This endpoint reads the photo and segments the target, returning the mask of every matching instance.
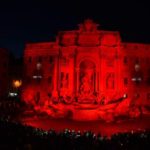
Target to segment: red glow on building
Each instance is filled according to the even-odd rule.
[[[104,31],[98,29],[98,25],[91,20],[86,20],[80,25],[78,30],[66,31],[59,32],[55,42],[48,42],[32,43],[26,44],[24,52],[24,77],[22,91],[22,99],[28,104],[33,106],[36,111],[44,111],[53,117],[65,117],[77,120],[92,120],[103,119],[107,121],[112,121],[115,117],[122,116],[137,117],[143,114],[149,114],[148,108],[150,107],[150,65],[149,67],[150,59],[150,44],[128,43],[122,42],[119,32],[115,31]]]

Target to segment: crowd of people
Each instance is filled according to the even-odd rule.
[[[93,132],[89,131],[82,132],[66,129],[65,130],[61,132],[57,132],[52,129],[51,129],[47,131],[18,123],[6,120],[7,119],[1,119],[0,122],[0,149],[5,150],[5,149],[18,150],[50,150],[54,149],[65,150],[105,150],[109,149],[114,150],[143,150],[150,149],[150,131],[146,131],[133,132],[133,131],[126,133],[121,133],[115,134],[110,137],[101,136],[101,134],[94,134]]]
[[[24,125],[18,122],[14,122],[13,120],[18,120],[15,118],[19,115],[18,114],[23,112],[26,106],[26,105],[22,103],[15,100],[9,100],[9,99],[0,102],[0,150],[5,150],[9,149],[14,150],[48,150],[53,149],[58,150],[56,149],[63,150],[105,150],[109,149],[114,150],[132,150],[137,149],[135,150],[144,149],[150,149],[150,132],[149,130],[141,131],[137,132],[133,131],[125,133],[119,133],[115,134],[110,137],[103,136],[100,134],[96,134],[90,131],[84,131],[84,132],[65,129],[61,132],[58,132],[52,129],[51,129],[47,131],[37,128],[32,127],[27,125]]]

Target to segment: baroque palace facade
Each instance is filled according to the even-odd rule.
[[[86,20],[81,24],[79,24],[79,28],[76,30],[59,32],[55,42],[48,42],[30,43],[26,44],[24,52],[24,78],[22,90],[22,99],[28,103],[43,105],[47,101],[58,102],[63,99],[67,103],[74,103],[72,102],[91,104],[95,103],[104,105],[112,103],[121,99],[130,99],[134,102],[145,105],[150,104],[150,44],[144,44],[122,42],[118,31],[105,31],[97,28],[99,25],[90,20]]]

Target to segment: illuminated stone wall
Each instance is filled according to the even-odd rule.
[[[115,31],[104,31],[100,28],[98,30],[98,25],[91,20],[86,20],[81,24],[79,24],[79,29],[77,30],[59,32],[55,42],[43,42],[26,44],[24,52],[24,75],[22,95],[22,99],[28,103],[40,105],[44,105],[45,101],[59,102],[63,99],[65,99],[66,103],[72,103],[74,102],[90,104],[94,103],[101,104],[109,104],[121,98],[129,98],[133,102],[146,105],[150,103],[150,67],[149,63],[150,59],[150,45],[146,44],[132,43],[126,43],[122,42],[119,32]]]

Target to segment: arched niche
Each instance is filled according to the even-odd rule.
[[[93,95],[95,91],[96,79],[95,72],[96,66],[94,62],[90,60],[86,59],[82,61],[81,61],[79,65],[79,93],[82,98],[91,98]]]

